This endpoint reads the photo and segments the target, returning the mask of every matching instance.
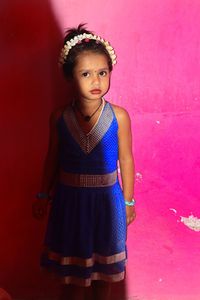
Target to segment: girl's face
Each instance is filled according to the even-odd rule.
[[[79,97],[86,100],[95,100],[99,99],[104,95],[105,95],[109,88],[110,82],[110,73],[106,56],[102,54],[91,52],[93,51],[85,51],[80,54],[77,58],[76,64],[73,73],[73,79],[77,88]]]

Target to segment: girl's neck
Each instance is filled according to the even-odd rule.
[[[102,101],[104,101],[102,96],[102,98],[92,100],[84,99],[78,99],[74,101],[74,105],[75,103],[80,109],[85,110],[92,110],[99,106]]]

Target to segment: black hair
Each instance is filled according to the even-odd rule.
[[[97,44],[96,40],[90,39],[90,40],[86,42],[82,41],[82,42],[77,44],[71,48],[63,64],[63,69],[64,75],[68,78],[73,78],[73,71],[76,64],[77,59],[78,55],[84,51],[92,51],[92,52],[105,55],[107,59],[109,69],[111,72],[113,67],[112,65],[112,61],[110,56],[103,43],[99,42]],[[64,38],[64,44],[65,46],[66,42],[78,35],[86,33],[87,34],[93,34],[93,32],[87,30],[85,27],[86,24],[79,24],[77,28],[71,28],[66,31],[66,34]]]

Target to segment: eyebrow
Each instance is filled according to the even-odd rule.
[[[81,73],[83,72],[87,72],[92,70],[90,69],[81,69],[77,71]],[[108,70],[109,72],[109,68],[107,67],[103,68],[101,68],[96,71],[98,72]]]

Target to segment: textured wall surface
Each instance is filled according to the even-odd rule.
[[[43,299],[45,295],[56,295],[56,287],[51,289],[38,268],[38,263],[46,220],[40,223],[31,218],[31,203],[40,184],[42,165],[47,145],[48,135],[48,120],[50,112],[53,108],[65,102],[65,84],[57,67],[57,57],[65,28],[75,26],[81,22],[88,22],[88,28],[107,38],[114,47],[118,56],[118,63],[113,72],[111,88],[106,98],[112,102],[125,107],[131,115],[134,140],[134,152],[136,168],[135,196],[137,200],[137,220],[128,228],[128,257],[126,286],[128,298],[136,300],[200,300],[199,280],[200,276],[200,184],[200,45],[199,41],[200,29],[200,2],[196,0],[144,0],[124,1],[104,0],[97,2],[75,0],[29,1],[1,1],[1,17],[2,23],[0,35],[2,41],[1,54],[1,70],[0,79],[3,108],[0,113],[1,127],[1,220],[0,233],[1,237],[0,260],[0,279],[2,286],[17,298],[28,299]]]

